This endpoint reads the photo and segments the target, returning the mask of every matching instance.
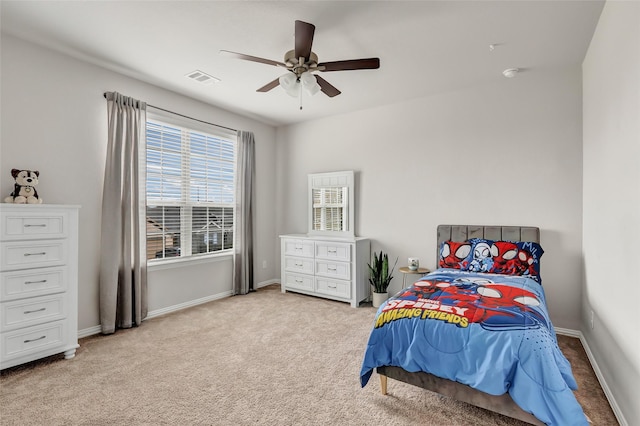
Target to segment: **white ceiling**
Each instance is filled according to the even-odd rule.
[[[581,63],[603,6],[603,1],[312,1],[31,1],[1,0],[1,27],[3,32],[41,44],[127,75],[274,125],[288,124],[377,106],[495,81],[506,80],[502,75],[503,69],[515,67],[524,70],[515,78],[526,78],[528,74]],[[279,61],[283,60],[285,51],[293,49],[294,20],[310,22],[316,26],[313,49],[321,62],[372,57],[380,57],[381,69],[320,73],[343,93],[331,99],[320,92],[312,98],[303,97],[303,110],[299,111],[299,100],[289,96],[279,87],[267,93],[257,93],[256,89],[285,73],[283,68],[226,57],[218,53],[222,49]],[[197,69],[221,79],[220,83],[204,86],[186,78],[185,74]]]

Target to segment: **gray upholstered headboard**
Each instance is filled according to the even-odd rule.
[[[464,241],[473,238],[484,238],[493,240],[535,242],[540,243],[540,229],[536,227],[514,226],[491,226],[469,225],[438,225],[437,230],[437,248],[439,248],[441,243],[448,240],[455,241]],[[440,256],[438,252],[436,259]]]

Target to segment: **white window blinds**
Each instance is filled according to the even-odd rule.
[[[330,188],[313,189],[312,194],[313,200],[313,219],[314,223],[313,229],[324,231],[346,231],[346,223],[343,221],[346,215],[347,203],[347,187],[338,187]]]
[[[147,122],[147,149],[147,258],[154,259],[199,255],[231,249],[233,245],[235,161],[236,141],[234,133],[219,131],[212,125],[209,132],[150,118]]]

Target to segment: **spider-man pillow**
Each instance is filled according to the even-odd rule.
[[[468,259],[468,271],[495,273],[507,275],[513,275],[526,276],[533,279],[541,284],[540,269],[540,259],[544,252],[542,248],[538,243],[532,242],[523,242],[497,241],[482,239],[473,239],[469,241],[472,246],[471,254]]]
[[[442,242],[439,248],[439,268],[449,268],[467,271],[470,263],[472,251],[472,245],[469,241],[457,242],[447,240]]]

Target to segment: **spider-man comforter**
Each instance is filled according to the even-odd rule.
[[[548,425],[587,425],[587,420],[572,391],[577,388],[569,363],[558,347],[554,329],[549,319],[544,292],[540,284],[526,277],[469,272],[452,269],[439,269],[394,296],[379,308],[365,353],[361,373],[361,386],[366,386],[375,366],[398,366],[410,372],[422,371],[465,384],[489,394],[500,395],[508,392],[516,404]]]

